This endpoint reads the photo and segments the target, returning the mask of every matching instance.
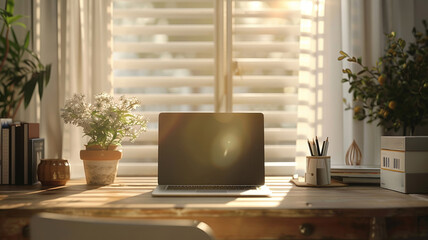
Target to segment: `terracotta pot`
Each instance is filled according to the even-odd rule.
[[[38,166],[37,175],[38,175],[38,179],[42,184],[44,186],[60,186],[65,185],[70,178],[70,166],[67,160],[61,159],[42,159]]]
[[[122,158],[122,150],[118,150],[116,146],[110,146],[108,150],[103,149],[99,146],[86,146],[86,150],[80,150],[80,158],[83,160],[85,173],[87,184],[92,185],[108,185],[114,183],[117,173],[117,168],[119,160]]]

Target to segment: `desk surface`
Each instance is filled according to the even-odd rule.
[[[428,194],[404,194],[372,186],[352,186],[332,188],[313,188],[297,187],[289,182],[290,178],[284,177],[267,177],[266,182],[273,193],[272,197],[250,198],[218,197],[152,197],[151,192],[157,184],[157,179],[153,177],[127,177],[125,178],[117,178],[115,184],[108,186],[96,187],[86,185],[84,179],[69,181],[66,186],[50,188],[46,188],[39,185],[29,186],[0,186],[0,210],[30,210],[65,209],[77,211],[100,210],[109,215],[119,210],[139,210],[140,213],[161,214],[171,211],[181,215],[196,214],[200,211],[210,210],[220,212],[225,211],[229,214],[255,214],[284,217],[303,216],[332,216],[338,214],[345,214],[362,216],[366,214],[372,216],[374,211],[382,215],[428,214]],[[135,215],[135,211],[129,213]]]
[[[0,186],[0,236],[7,236],[2,239],[22,239],[22,233],[29,223],[29,218],[36,212],[51,212],[87,216],[128,218],[183,218],[200,220],[210,225],[219,239],[309,239],[369,239],[401,239],[409,237],[416,239],[426,239],[428,235],[428,195],[414,194],[403,194],[373,186],[353,186],[333,188],[307,188],[294,186],[287,177],[268,177],[265,181],[274,194],[269,198],[197,197],[164,197],[152,198],[151,192],[157,184],[157,177],[127,177],[117,179],[114,185],[99,187],[88,186],[83,179],[70,181],[64,187],[45,188],[40,185],[28,186]],[[301,229],[313,229],[306,232]]]

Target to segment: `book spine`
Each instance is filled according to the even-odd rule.
[[[8,128],[10,123],[12,123],[12,119],[10,118],[0,118],[0,184],[9,184],[9,169],[10,171],[9,162],[9,158],[3,158],[3,129]],[[8,135],[7,133],[7,137],[9,137]]]
[[[428,137],[424,136],[382,136],[381,139],[381,149],[385,150],[406,151],[428,151]]]
[[[404,151],[405,149],[405,140],[403,137],[393,136],[382,136],[381,139],[381,149],[395,150]]]
[[[10,171],[9,152],[9,137],[10,129],[8,128],[2,128],[1,135],[2,141],[1,139],[2,144],[1,145],[1,151],[2,171],[2,184],[9,184],[10,182]]]
[[[422,151],[403,151],[385,150],[381,150],[381,169],[390,171],[408,173],[428,173],[428,152]]]
[[[16,170],[15,149],[15,139],[16,127],[15,125],[11,125],[10,127],[9,142],[9,148],[10,176],[10,184],[16,184]]]
[[[44,139],[42,138],[37,138],[35,139],[30,139],[29,142],[28,146],[29,150],[29,174],[28,178],[31,184],[37,183],[37,167],[40,162],[40,160],[44,158]]]
[[[405,157],[405,152],[401,152],[388,150],[381,150],[381,169],[385,170],[389,170],[399,172],[405,172],[405,163],[404,165]]]
[[[22,145],[23,149],[22,156],[23,154],[23,172],[24,184],[29,184],[29,161],[28,157],[29,153],[28,149],[29,133],[29,124],[27,123],[22,124],[23,130],[22,142],[19,143]]]
[[[2,141],[3,138],[2,135],[3,130],[2,132],[3,127],[1,125],[0,130],[0,184],[6,184],[8,183],[4,183],[3,179],[4,173],[4,171],[9,171],[9,166],[5,166],[3,162],[2,155],[2,144],[3,146]]]
[[[41,137],[39,135],[39,123],[27,123],[28,125],[28,139],[33,139]]]
[[[22,125],[18,125],[17,127],[16,125],[15,136],[15,178],[16,184],[20,185],[24,184],[24,149],[23,145],[24,129]]]

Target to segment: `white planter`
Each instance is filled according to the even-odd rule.
[[[381,136],[381,187],[404,193],[428,193],[428,136]]]
[[[86,150],[81,150],[80,154],[80,158],[83,160],[85,173],[87,184],[92,185],[108,185],[114,183],[117,173],[118,162],[122,157],[122,151],[114,148],[107,150],[101,149],[97,147],[92,146],[88,148],[88,145]]]

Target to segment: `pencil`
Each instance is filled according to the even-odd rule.
[[[315,156],[313,154],[313,152],[309,139],[307,139],[307,141],[309,148],[311,156]]]
[[[317,136],[316,136],[315,140],[316,146],[316,150],[318,155],[316,156],[321,156],[320,147],[319,149],[319,144]]]
[[[325,156],[325,142],[324,140],[322,145],[321,152],[321,156]]]
[[[325,142],[325,146],[323,150],[325,155],[326,156],[327,156],[328,150],[329,141],[328,140],[328,136]]]
[[[313,152],[313,156],[318,156],[318,152],[316,148],[316,145],[314,139],[311,141],[312,150]]]

